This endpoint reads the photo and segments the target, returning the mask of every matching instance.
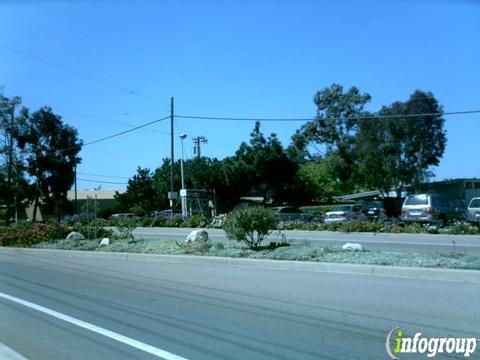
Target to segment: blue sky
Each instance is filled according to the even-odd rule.
[[[77,128],[83,141],[88,142],[168,115],[170,96],[175,97],[176,114],[195,115],[276,118],[313,118],[316,110],[312,101],[315,92],[337,82],[347,88],[354,85],[374,98],[367,108],[373,111],[396,100],[406,100],[415,89],[432,91],[447,111],[479,110],[480,1],[393,1],[307,1],[258,0],[254,1],[19,1],[0,1],[0,81],[6,96],[22,96],[24,105],[33,110],[47,104],[68,123]],[[79,178],[95,181],[79,181],[80,190],[100,185],[100,181],[125,182],[139,166],[155,169],[170,154],[169,123],[165,122],[107,141],[86,147],[81,151],[82,163],[78,168]],[[439,167],[435,169],[436,178],[480,177],[479,152],[480,114],[446,117],[448,142],[446,151]],[[203,135],[209,140],[202,148],[203,155],[220,158],[233,154],[241,142],[247,141],[254,123],[177,119],[175,125],[176,157],[181,156],[179,134],[186,133],[185,158],[193,157],[191,136]],[[302,123],[262,123],[264,133],[276,132],[287,146],[291,136]],[[107,85],[5,48],[10,47],[104,81]],[[154,101],[129,94],[119,88],[125,88],[160,101]],[[122,188],[122,184],[102,184],[103,188]]]

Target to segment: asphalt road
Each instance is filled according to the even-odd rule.
[[[188,359],[329,359],[386,359],[385,343],[386,335],[393,327],[400,326],[408,335],[420,331],[426,336],[478,337],[480,284],[464,282],[423,280],[284,270],[210,263],[194,264],[180,258],[177,263],[148,260],[125,261],[107,254],[101,258],[62,256],[47,252],[4,251],[0,250],[0,341],[29,359],[157,359],[144,349],[158,349]],[[44,308],[63,314],[60,318],[41,312]],[[87,322],[92,328],[81,327],[66,320]],[[22,303],[6,298],[4,294],[28,302]],[[117,336],[117,341],[106,335]],[[448,358],[464,358],[457,355]]]
[[[454,250],[454,246],[452,241],[455,241],[455,249],[462,252],[472,255],[480,255],[480,236],[462,235],[423,234],[355,233],[348,233],[321,231],[285,231],[286,237],[291,243],[301,243],[306,241],[315,246],[340,246],[347,242],[355,242],[360,243],[368,250],[403,252],[413,252],[434,254],[437,253],[448,253]],[[188,228],[137,228],[133,233],[139,238],[152,238],[182,240],[193,230]],[[223,230],[219,229],[207,229],[211,238],[216,241],[228,242],[228,240]],[[280,239],[278,232],[274,232],[265,242],[272,241],[279,241]]]

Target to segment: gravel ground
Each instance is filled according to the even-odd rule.
[[[283,246],[275,248],[263,248],[259,250],[252,250],[240,245],[231,246],[220,243],[212,243],[195,245],[174,241],[156,240],[152,239],[132,242],[127,240],[113,240],[111,245],[99,247],[100,240],[60,240],[40,243],[32,247],[39,248],[70,250],[103,251],[178,255],[188,254],[193,255],[236,257],[283,260],[313,261],[337,263],[368,264],[399,266],[434,267],[439,268],[470,269],[480,270],[480,257],[456,252],[432,255],[413,253],[404,253],[369,251],[356,252],[344,251],[339,247],[313,247],[306,243],[302,245]]]

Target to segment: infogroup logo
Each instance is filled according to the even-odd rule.
[[[424,354],[429,358],[433,358],[442,353],[449,354],[463,354],[464,358],[469,358],[475,351],[477,344],[480,340],[474,337],[468,338],[455,338],[451,337],[447,338],[434,337],[430,338],[422,337],[422,333],[418,332],[412,337],[406,337],[404,332],[400,327],[395,327],[388,333],[385,345],[388,356],[392,359],[397,360],[399,359],[398,355],[404,353],[409,354],[413,353]]]

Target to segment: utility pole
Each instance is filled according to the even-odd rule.
[[[171,107],[170,111],[171,125],[171,175],[170,173],[171,180],[171,184],[170,191],[168,195],[168,196],[170,203],[170,207],[172,211],[171,214],[173,217],[173,200],[177,198],[176,197],[174,193],[174,178],[173,174],[174,164],[174,99],[175,98],[171,97]]]
[[[74,215],[77,215],[78,210],[77,205],[77,164],[75,164],[74,170],[75,174],[74,191]]]
[[[180,190],[181,201],[182,215],[183,219],[185,219],[187,215],[187,197],[186,193],[182,193],[182,192],[186,192],[184,178],[184,140],[187,136],[187,134],[182,134],[180,135],[181,141],[181,150],[182,148],[181,155],[181,192]]]
[[[170,111],[171,125],[171,187],[170,191],[172,192],[174,191],[173,176],[174,156],[174,99],[175,98],[171,97],[171,107]]]
[[[13,134],[13,130],[15,119],[15,107],[17,103],[18,99],[13,97],[11,104],[11,116],[10,123],[8,127],[8,156],[7,179],[7,186],[9,195],[8,195],[7,220],[8,224],[12,215],[12,201],[11,194],[13,193],[12,189],[13,157],[13,147],[14,143]],[[13,200],[16,201],[16,199]]]
[[[203,136],[199,136],[192,138],[194,145],[194,154],[196,154],[197,158],[200,158],[201,156],[201,144],[207,144],[208,140]]]

